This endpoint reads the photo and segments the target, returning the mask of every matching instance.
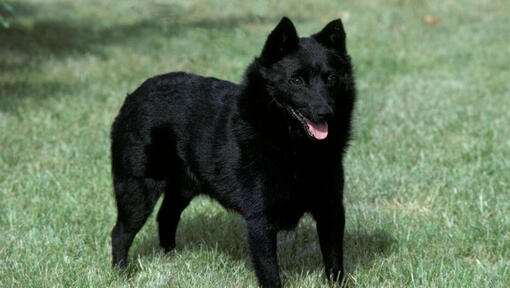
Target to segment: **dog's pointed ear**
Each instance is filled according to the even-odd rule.
[[[346,52],[346,35],[341,19],[336,19],[327,24],[321,31],[313,36],[318,42],[326,47],[333,49],[342,54]]]
[[[267,64],[272,64],[276,62],[282,58],[286,55],[291,51],[297,47],[299,40],[296,30],[293,24],[289,18],[283,17],[278,24],[270,34],[267,39],[259,59],[262,63]]]

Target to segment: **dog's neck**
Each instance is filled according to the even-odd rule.
[[[245,120],[253,129],[260,133],[268,134],[273,134],[279,138],[288,134],[286,116],[281,109],[278,108],[274,98],[269,95],[260,75],[247,75],[242,83],[238,102],[239,111],[241,118]]]

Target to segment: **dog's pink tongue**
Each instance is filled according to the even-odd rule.
[[[306,122],[309,128],[312,132],[314,137],[318,140],[322,140],[326,138],[328,134],[328,124],[326,123],[321,123],[319,124],[313,123],[307,119],[306,118]]]

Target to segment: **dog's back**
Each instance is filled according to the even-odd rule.
[[[175,72],[153,77],[147,80],[137,89],[127,97],[113,125],[111,134],[112,144],[112,165],[113,175],[117,177],[148,177],[156,179],[164,178],[173,164],[172,160],[177,156],[180,162],[186,158],[193,159],[200,159],[207,151],[203,151],[204,141],[211,145],[217,144],[209,142],[220,140],[219,136],[229,132],[225,125],[236,107],[234,101],[239,89],[237,84],[213,78],[208,78],[182,72]],[[206,137],[213,134],[217,137]]]

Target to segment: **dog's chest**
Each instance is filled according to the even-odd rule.
[[[305,212],[311,211],[316,200],[314,197],[319,197],[322,193],[313,189],[312,185],[306,178],[302,171],[289,169],[284,173],[280,173],[267,184],[271,187],[266,187],[267,191],[271,191],[266,196],[266,212],[277,226],[282,229],[290,229],[294,227]]]

